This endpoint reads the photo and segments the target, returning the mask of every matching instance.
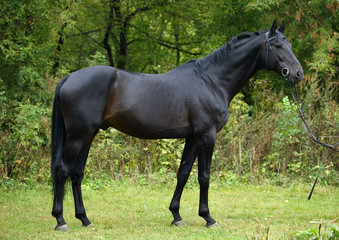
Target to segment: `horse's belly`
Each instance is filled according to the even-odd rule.
[[[105,120],[105,127],[112,127],[124,133],[135,137],[147,139],[174,138],[185,138],[191,135],[193,131],[191,127],[187,121],[182,119],[179,117],[169,117],[165,114],[153,114],[145,112],[141,114],[132,113],[129,112],[117,113],[113,116],[110,117]]]

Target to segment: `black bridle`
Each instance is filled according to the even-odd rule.
[[[291,94],[296,104],[298,109],[299,115],[302,121],[304,130],[311,139],[322,146],[326,147],[336,152],[339,152],[338,145],[339,147],[339,142],[333,145],[329,144],[326,144],[317,139],[306,122],[304,115],[301,109],[300,102],[297,92],[296,86],[289,81],[288,79],[290,71],[287,67],[284,66],[277,56],[277,55],[274,50],[271,46],[270,42],[276,38],[280,41],[281,37],[280,35],[269,38],[269,30],[266,34],[266,41],[267,47],[266,56],[267,54],[266,61],[266,66],[268,69],[269,61],[269,51],[271,51],[282,70],[281,74],[285,77],[286,82],[287,82],[291,92]]]
[[[289,69],[283,65],[277,56],[277,55],[271,46],[271,44],[270,42],[275,39],[278,38],[278,41],[281,41],[281,37],[280,35],[269,38],[269,30],[266,34],[266,44],[267,48],[266,55],[266,67],[268,70],[269,62],[269,51],[270,49],[275,58],[279,64],[282,70],[281,71],[282,76],[283,76],[287,79],[289,75]]]

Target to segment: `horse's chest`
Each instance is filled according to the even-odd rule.
[[[226,98],[223,94],[223,96],[218,95],[216,96],[214,95],[207,103],[209,106],[209,114],[211,118],[215,124],[218,131],[225,125],[228,119],[228,105],[229,105],[225,99]]]
[[[225,125],[227,123],[228,117],[228,106],[227,101],[223,100],[219,98],[210,97],[209,99],[203,99],[206,101],[200,101],[201,105],[199,106],[200,110],[198,111],[201,115],[197,118],[201,120],[201,124],[203,125],[207,128],[214,126],[217,132],[221,130]]]
[[[214,120],[217,132],[218,132],[224,127],[228,120],[228,116],[229,117],[227,106],[225,109],[218,111],[218,112],[215,117],[215,120]]]

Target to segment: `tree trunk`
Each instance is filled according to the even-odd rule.
[[[109,40],[111,32],[113,26],[114,14],[113,16],[114,6],[113,1],[110,1],[110,9],[109,16],[108,20],[105,34],[103,42],[104,48],[106,49],[107,55],[109,61],[109,65],[113,67],[114,67],[114,62],[113,58],[111,45],[109,44]]]
[[[54,63],[52,69],[52,75],[55,76],[58,69],[60,65],[60,58],[61,46],[63,45],[64,41],[64,33],[63,35],[64,30],[67,25],[67,23],[64,23],[61,27],[59,31],[58,32],[59,37],[57,46],[54,59]]]
[[[121,69],[125,69],[126,68],[127,48],[127,29],[128,27],[126,18],[123,18],[121,11],[121,9],[120,0],[114,0],[114,8],[116,19],[118,23],[119,31],[119,40],[117,48],[118,48],[117,53],[117,67]]]

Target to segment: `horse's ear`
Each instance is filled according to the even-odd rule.
[[[282,23],[279,28],[278,31],[282,33],[284,33],[285,27],[285,23],[283,20]]]
[[[270,30],[270,34],[272,35],[276,32],[277,26],[277,19],[274,19],[274,21]]]

